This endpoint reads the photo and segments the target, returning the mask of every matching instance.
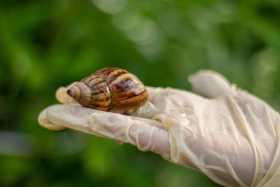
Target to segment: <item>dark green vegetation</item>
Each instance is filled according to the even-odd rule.
[[[186,77],[199,69],[211,68],[222,73],[232,81],[262,98],[279,109],[280,101],[280,0],[248,0],[243,2],[208,0],[175,1],[167,0],[158,1],[98,0],[89,1],[83,0],[8,0],[0,2],[0,186],[43,187],[94,187],[173,187],[216,186],[204,176],[194,171],[175,166],[150,153],[142,153],[128,145],[121,146],[111,141],[70,131],[51,132],[39,127],[36,120],[39,111],[51,104],[55,104],[54,93],[57,87],[81,78],[99,68],[107,66],[117,66],[125,68],[139,76],[147,85],[158,86],[168,86],[186,89],[191,89]]]

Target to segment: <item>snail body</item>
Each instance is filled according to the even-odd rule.
[[[138,109],[142,105],[147,101],[148,95],[145,87],[141,81],[134,75],[123,69],[119,68],[104,68],[97,71],[93,74],[85,78],[78,82],[73,83],[67,90],[68,95],[82,105],[82,106],[104,111],[111,111],[121,113],[130,113]]]

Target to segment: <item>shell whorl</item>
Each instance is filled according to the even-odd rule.
[[[87,107],[94,108],[100,110],[107,111],[111,109],[111,93],[106,81],[105,80],[104,78],[98,75],[93,74],[93,75],[90,76],[82,80],[83,83],[88,86],[88,87],[91,91],[91,100]]]
[[[91,99],[91,91],[89,87],[85,84],[82,82],[75,82],[68,88],[67,93],[69,95],[82,105],[85,106],[89,104]]]

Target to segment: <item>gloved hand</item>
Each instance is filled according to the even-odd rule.
[[[202,71],[190,77],[193,89],[198,95],[185,91],[168,88],[148,88],[149,98],[147,103],[131,116],[99,111],[82,107],[63,95],[63,91],[59,91],[59,100],[65,104],[50,106],[39,115],[39,121],[42,126],[54,130],[59,130],[63,128],[68,128],[100,136],[135,145],[142,151],[148,150],[161,155],[165,159],[182,166],[196,168],[204,173],[216,182],[222,185],[232,187],[264,187],[273,187],[280,186],[279,176],[280,172],[279,138],[280,132],[280,115],[265,103],[252,95],[233,86],[219,74],[209,71]]]

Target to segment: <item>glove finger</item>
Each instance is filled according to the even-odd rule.
[[[48,128],[49,125],[70,128],[79,131],[111,139],[116,140],[120,142],[129,143],[136,146],[143,151],[148,151],[148,150],[161,155],[168,160],[169,156],[169,137],[168,133],[165,129],[158,127],[160,126],[157,121],[113,113],[99,111],[82,107],[78,105],[56,105],[50,107],[46,109],[40,114],[39,121],[41,125]],[[47,121],[49,124],[41,124]]]
[[[41,126],[50,130],[64,130],[65,128],[69,128],[86,133],[94,134],[90,133],[88,125],[88,116],[89,116],[94,112],[98,112],[98,111],[87,108],[83,108],[78,104],[67,104],[63,105],[54,105],[47,108],[41,112],[38,118],[38,121]],[[96,133],[94,135],[100,136],[100,134]]]
[[[149,95],[149,100],[132,115],[136,116],[150,119],[154,119],[157,115],[161,114],[170,115],[182,113],[189,111],[194,106],[200,105],[205,102],[205,98],[202,97],[198,95],[193,94],[193,93],[177,89],[167,88],[159,88],[147,87],[147,88]]]
[[[202,96],[209,98],[216,98],[222,96],[231,95],[235,93],[236,89],[234,85],[231,85],[229,81],[224,77],[220,74],[213,71],[207,70],[203,70],[189,77],[189,81],[191,84],[194,92]]]
[[[148,94],[148,101],[135,112],[131,115],[135,116],[149,119],[153,118],[153,116],[160,112],[160,108],[158,107],[154,101],[155,101],[155,98],[157,98],[163,90],[163,88],[146,87]]]

